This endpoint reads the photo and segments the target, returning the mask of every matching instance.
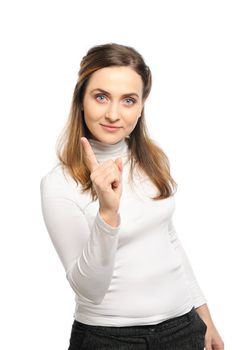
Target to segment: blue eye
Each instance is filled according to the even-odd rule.
[[[135,100],[131,98],[128,98],[125,100],[133,102],[130,104],[134,104],[136,101]]]
[[[96,95],[96,98],[104,96],[105,95]],[[101,99],[100,101],[102,101]]]

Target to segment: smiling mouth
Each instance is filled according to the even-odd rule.
[[[115,133],[120,130],[121,127],[110,126],[106,126],[101,124],[102,127],[106,132],[111,133]]]
[[[116,126],[108,125],[101,124],[102,126],[110,128],[120,128],[120,126]]]

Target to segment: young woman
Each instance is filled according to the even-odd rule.
[[[78,80],[74,92],[69,118],[61,138],[57,153],[60,162],[41,178],[41,199],[43,216],[49,234],[65,270],[67,279],[75,294],[76,305],[70,337],[69,350],[86,349],[136,349],[162,349],[195,350],[206,349],[219,350],[224,349],[223,342],[212,320],[206,301],[173,225],[172,216],[175,208],[174,191],[177,185],[171,176],[168,158],[160,147],[150,138],[146,127],[144,109],[146,100],[151,90],[152,78],[151,73],[142,56],[132,47],[111,43],[90,48],[81,61]]]

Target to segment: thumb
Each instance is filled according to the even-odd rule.
[[[120,172],[120,178],[122,175],[122,171],[123,167],[122,160],[121,158],[117,158],[116,160],[115,158],[115,162],[118,167],[118,168]],[[114,188],[117,188],[118,186],[118,181],[116,181],[112,184]]]
[[[121,158],[117,158],[115,161],[115,162],[119,169],[122,174],[123,166],[122,159]]]

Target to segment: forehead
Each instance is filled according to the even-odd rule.
[[[142,93],[143,84],[141,76],[139,74],[129,67],[118,67],[112,66],[114,67],[108,67],[100,69],[93,73],[88,82],[87,90],[89,91],[94,89],[101,88],[108,91],[109,93],[113,93],[117,94],[118,92],[122,93],[133,92],[141,95]]]

